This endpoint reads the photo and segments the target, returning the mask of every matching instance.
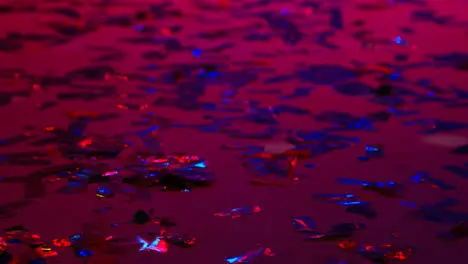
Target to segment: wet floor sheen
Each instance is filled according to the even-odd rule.
[[[0,264],[14,257],[22,263],[107,263],[299,263],[348,264],[405,262],[410,263],[456,263],[467,254],[463,250],[464,237],[468,234],[468,199],[464,191],[468,186],[468,86],[468,22],[464,15],[468,2],[461,0],[445,2],[429,0],[284,1],[280,0],[132,1],[106,0],[100,1],[20,0],[0,4],[0,103],[2,127],[0,131],[0,217],[6,251],[0,245]]]

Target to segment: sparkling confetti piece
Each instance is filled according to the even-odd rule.
[[[241,255],[240,255],[233,257],[226,258],[224,259],[226,263],[233,264],[247,263],[250,262],[258,257],[262,255],[267,256],[274,256],[275,254],[268,248],[258,248],[260,249],[255,249],[247,252]]]
[[[310,232],[314,231],[316,227],[314,222],[311,217],[305,216],[298,216],[292,218],[292,223],[295,230],[299,232]]]
[[[168,251],[167,242],[159,237],[151,241],[147,241],[142,238],[138,237],[137,236],[137,241],[142,244],[141,249],[140,247],[139,251],[154,251],[162,253],[164,253]]]
[[[353,185],[359,185],[363,187],[364,189],[372,191],[388,197],[401,197],[403,194],[403,186],[397,183],[393,182],[381,182],[383,183],[375,182],[369,182],[365,181],[346,178],[339,178],[338,181],[339,183]]]
[[[81,238],[81,236],[80,234],[76,234],[69,237],[58,238],[53,240],[53,245],[57,247],[69,247],[73,245],[73,244],[77,242],[77,240]]]
[[[114,194],[110,188],[106,187],[98,187],[96,190],[96,196],[99,198],[109,198],[114,196]]]
[[[234,218],[238,218],[244,216],[250,215],[254,213],[258,213],[264,210],[258,206],[249,207],[251,206],[246,206],[244,207],[231,209],[230,211],[226,212],[220,212],[213,214],[216,216],[220,217],[229,216],[234,219]]]
[[[187,192],[194,187],[204,187],[212,185],[214,181],[212,174],[207,167],[206,161],[197,156],[183,155],[168,155],[159,154],[155,155],[137,155],[135,165],[130,165],[125,169],[133,172],[133,176],[125,177],[122,181],[127,184],[143,187],[160,186],[163,190],[172,191],[183,191]]]
[[[455,188],[454,186],[443,182],[443,181],[430,177],[428,172],[423,171],[418,171],[414,176],[410,178],[410,182],[413,183],[418,183],[427,184],[432,187],[444,190],[451,190]]]
[[[358,160],[363,161],[368,161],[372,158],[379,158],[384,156],[383,147],[378,145],[367,145],[365,149],[365,156],[358,157]]]
[[[371,157],[382,157],[383,155],[383,147],[378,145],[368,145],[370,146],[366,146],[366,156]]]
[[[368,260],[373,262],[380,263],[385,263],[397,261],[401,261],[405,260],[414,253],[414,248],[412,247],[394,244],[372,245],[363,244],[359,244],[353,241],[344,241],[346,242],[339,243],[337,247],[350,251],[354,251]]]
[[[185,248],[191,247],[195,245],[197,241],[195,237],[192,237],[184,235],[173,233],[166,233],[163,238],[166,241],[170,244]]]
[[[75,250],[75,255],[78,257],[85,258],[90,257],[94,255],[94,252],[90,250],[84,249],[79,249]]]
[[[360,197],[353,194],[346,193],[344,194],[321,193],[317,194],[312,194],[312,198],[320,201],[324,201],[329,203],[342,205],[345,206],[357,205],[361,204],[363,205],[367,205],[371,204]]]

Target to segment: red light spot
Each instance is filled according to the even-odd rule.
[[[79,145],[84,148],[85,147],[86,147],[92,144],[93,140],[92,142],[92,139],[86,139],[84,140],[80,142],[79,141]]]

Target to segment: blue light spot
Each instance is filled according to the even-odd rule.
[[[206,73],[206,76],[210,78],[214,78],[219,76],[220,74],[217,72],[210,72]]]
[[[74,242],[81,238],[81,235],[80,234],[76,234],[72,236],[69,238],[69,241]]]
[[[400,77],[400,73],[393,73],[395,74],[391,74],[389,77],[390,80],[396,80]]]
[[[198,57],[201,56],[202,52],[201,50],[197,49],[196,49],[192,51],[192,53],[194,57]]]
[[[399,36],[398,35],[395,39],[395,41],[397,44],[401,44],[402,42],[402,38]]]
[[[93,255],[93,252],[90,250],[78,250],[76,253],[77,256],[82,257],[89,257]]]
[[[357,158],[359,159],[357,160],[364,161],[369,161],[369,157],[367,156],[362,156]]]
[[[240,257],[233,257],[231,258],[226,258],[225,261],[230,264],[239,263],[241,262],[239,261],[242,261]]]
[[[194,167],[201,168],[206,168],[206,164],[203,162],[205,161],[198,163],[194,165]]]

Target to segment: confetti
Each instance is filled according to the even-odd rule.
[[[263,255],[266,256],[274,256],[275,254],[268,248],[258,248],[260,249],[255,249],[247,252],[241,255],[240,255],[233,257],[226,258],[224,259],[226,263],[233,264],[237,264],[250,262],[258,257]]]
[[[214,181],[211,171],[208,171],[206,161],[197,156],[183,155],[170,155],[166,156],[161,154],[147,156],[141,155],[137,155],[135,165],[130,165],[126,168],[134,174],[123,179],[123,182],[130,185],[135,185],[143,187],[160,186],[162,190],[173,191],[189,191],[194,187],[204,187],[212,185]]]
[[[422,171],[418,171],[414,176],[410,178],[410,182],[414,183],[418,183],[427,184],[433,188],[437,188],[443,190],[451,190],[455,188],[454,186],[443,182],[443,181],[433,178],[429,176],[429,173]]]
[[[234,218],[238,218],[243,216],[250,215],[254,213],[258,213],[262,211],[262,210],[263,209],[258,206],[249,207],[251,206],[246,206],[244,207],[231,209],[229,212],[220,212],[213,214],[216,216],[220,217],[229,216],[234,219]]]
[[[315,230],[315,223],[312,219],[312,218],[305,216],[300,216],[296,217],[293,217],[292,220],[293,225],[295,230],[299,232],[311,232]]]
[[[343,224],[339,224],[332,226],[330,230],[324,233],[318,232],[316,232],[306,233],[305,240],[312,241],[327,241],[341,239],[350,237],[357,231],[362,230],[366,228],[366,225],[361,223],[341,223]]]
[[[419,253],[420,262],[430,250],[433,263],[458,262],[445,249],[461,242],[467,235],[465,201],[462,190],[468,176],[466,123],[463,110],[468,108],[468,90],[463,79],[468,70],[468,54],[462,51],[468,23],[459,15],[466,3],[441,8],[434,0],[349,1],[215,0],[180,1],[74,0],[40,0],[32,1],[5,1],[0,6],[1,37],[0,98],[3,125],[0,135],[0,185],[4,200],[0,205],[0,218],[9,228],[0,233],[0,263],[86,263],[113,264],[123,262],[146,264],[148,254],[174,262],[180,250],[194,262],[210,262],[211,256],[227,263],[261,262],[264,256],[275,256],[270,248],[257,245],[268,240],[277,250],[279,263],[286,260],[289,240],[270,231],[290,227],[302,238],[296,243],[340,243],[328,252],[295,250],[297,257],[305,253],[312,262],[333,264],[370,263],[397,263]],[[214,250],[220,245],[238,251],[232,229],[241,236],[247,252],[237,255]],[[429,220],[434,232],[419,240],[409,231]],[[374,226],[391,233],[387,242],[371,244],[361,240],[377,242]],[[389,215],[399,216],[402,221],[391,223]],[[343,258],[344,250],[357,255]],[[406,245],[407,241],[417,242],[415,247]]]
[[[368,260],[377,263],[388,263],[390,262],[407,260],[409,256],[413,254],[415,248],[407,246],[393,244],[373,245],[359,244],[353,241],[344,241],[346,242],[339,243],[338,247],[345,250],[349,250],[354,251]]]
[[[404,194],[403,193],[404,190],[402,185],[394,182],[371,182],[365,181],[346,178],[339,178],[338,181],[339,183],[353,185],[360,185],[366,190],[372,191],[387,197],[400,197]]]
[[[140,247],[139,251],[154,251],[164,253],[168,251],[167,245],[165,241],[159,237],[151,241],[147,241],[139,237],[137,237],[137,239],[138,243],[142,244],[141,249]]]
[[[166,233],[164,236],[164,240],[173,245],[174,245],[185,248],[194,246],[196,243],[196,238],[188,236],[178,234],[170,233]]]
[[[359,157],[358,159],[362,161],[367,161],[371,158],[376,158],[383,157],[384,154],[382,146],[374,145],[367,145],[365,149],[365,156]]]
[[[110,188],[104,187],[98,187],[96,190],[96,196],[99,198],[109,198],[114,196],[114,194]]]

